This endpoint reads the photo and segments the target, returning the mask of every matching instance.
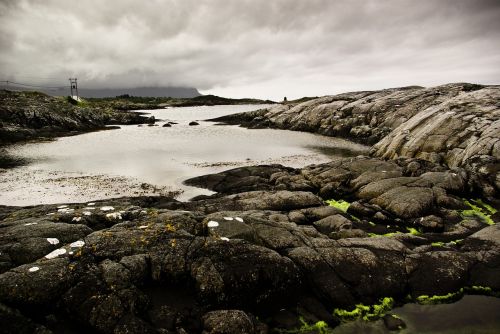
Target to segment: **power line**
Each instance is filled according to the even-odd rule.
[[[29,84],[16,82],[11,81],[7,80],[1,80],[0,82],[5,83],[7,86],[11,84],[19,86],[29,87],[38,88],[53,89],[57,89],[68,88],[67,85],[63,86],[46,86]]]

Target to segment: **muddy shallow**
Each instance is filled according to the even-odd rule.
[[[157,126],[124,126],[116,130],[94,132],[76,136],[59,138],[53,141],[23,144],[9,147],[6,152],[15,159],[29,161],[28,165],[2,170],[0,185],[0,205],[24,205],[69,202],[78,202],[122,196],[161,194],[171,191],[181,191],[179,199],[187,199],[200,194],[209,194],[209,191],[182,185],[182,181],[190,177],[217,172],[230,168],[247,165],[280,163],[287,166],[300,167],[310,164],[324,162],[335,156],[354,156],[368,152],[368,147],[343,140],[299,132],[265,129],[251,130],[233,126],[219,126],[212,122],[204,122],[199,120],[255,109],[260,106],[247,105],[243,106],[223,106],[176,108],[148,111],[158,119]],[[201,124],[197,126],[187,125],[195,119]],[[162,127],[167,121],[176,122],[170,127]]]

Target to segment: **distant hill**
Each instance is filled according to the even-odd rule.
[[[98,89],[91,89],[79,88],[79,96],[86,98],[97,98],[114,97],[122,95],[125,95],[141,97],[162,97],[185,98],[193,98],[201,95],[196,88],[184,87],[138,87],[134,88],[120,88]],[[37,87],[32,89],[23,87],[17,87],[14,85],[4,86],[6,85],[0,85],[0,89],[17,90],[27,91],[28,90],[36,90],[52,96],[66,96],[70,95],[69,87],[66,89],[42,89]]]

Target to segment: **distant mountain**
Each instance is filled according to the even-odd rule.
[[[120,88],[98,89],[89,89],[81,88],[78,90],[80,97],[92,98],[114,97],[128,94],[129,96],[144,97],[162,97],[185,98],[193,98],[201,95],[196,88],[182,87],[138,87],[134,88]],[[4,85],[0,85],[0,89],[17,90],[33,90],[40,91],[49,95],[56,96],[66,96],[70,95],[70,91],[69,87],[66,89],[47,89],[35,88],[31,89],[28,87],[17,87],[13,85],[6,86]]]

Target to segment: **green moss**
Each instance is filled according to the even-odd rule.
[[[339,209],[344,212],[348,212],[347,211],[350,205],[350,203],[346,201],[342,200],[337,201],[332,199],[325,202],[329,204],[329,205]]]
[[[417,236],[423,234],[418,230],[416,229],[411,227],[407,227],[407,231],[408,230],[410,234]]]
[[[473,199],[472,201],[486,209],[490,214],[494,214],[498,212],[498,210],[497,210],[490,205],[486,203],[485,203],[480,199]]]
[[[463,288],[456,292],[452,292],[445,295],[433,295],[435,296],[422,295],[417,297],[416,300],[419,304],[426,305],[445,303],[451,302],[456,300],[462,296],[464,292]]]
[[[395,235],[399,233],[400,232],[392,232],[384,234],[368,233],[369,237],[390,237]]]
[[[284,334],[293,334],[308,333],[312,333],[325,334],[329,332],[329,328],[326,322],[323,321],[319,321],[313,324],[309,324],[302,318],[304,317],[300,317],[299,320],[302,324],[300,328],[289,330],[277,330],[276,332]]]
[[[469,287],[469,290],[476,293],[487,294],[492,294],[493,292],[493,291],[490,287],[478,286],[473,286]]]
[[[442,247],[446,244],[443,242],[434,242],[430,244],[433,246],[438,247]]]
[[[343,322],[352,320],[361,319],[368,321],[374,320],[378,319],[382,317],[393,307],[394,303],[394,299],[390,297],[385,297],[380,300],[380,303],[368,306],[361,304],[357,304],[355,308],[351,311],[346,310],[342,309],[335,309],[333,313],[337,318]]]
[[[495,222],[491,219],[491,215],[497,212],[497,210],[485,203],[480,199],[472,200],[463,199],[464,203],[470,207],[471,209],[461,211],[461,215],[465,218],[470,217],[476,217],[480,219],[489,225],[495,224]],[[479,205],[471,204],[471,201],[477,204]]]
[[[302,325],[299,330],[299,333],[304,332],[311,333],[309,332],[314,332],[322,334],[326,334],[328,329],[328,327],[327,323],[323,321],[319,321],[311,325],[311,324],[306,323],[303,319],[304,318],[300,318]]]

